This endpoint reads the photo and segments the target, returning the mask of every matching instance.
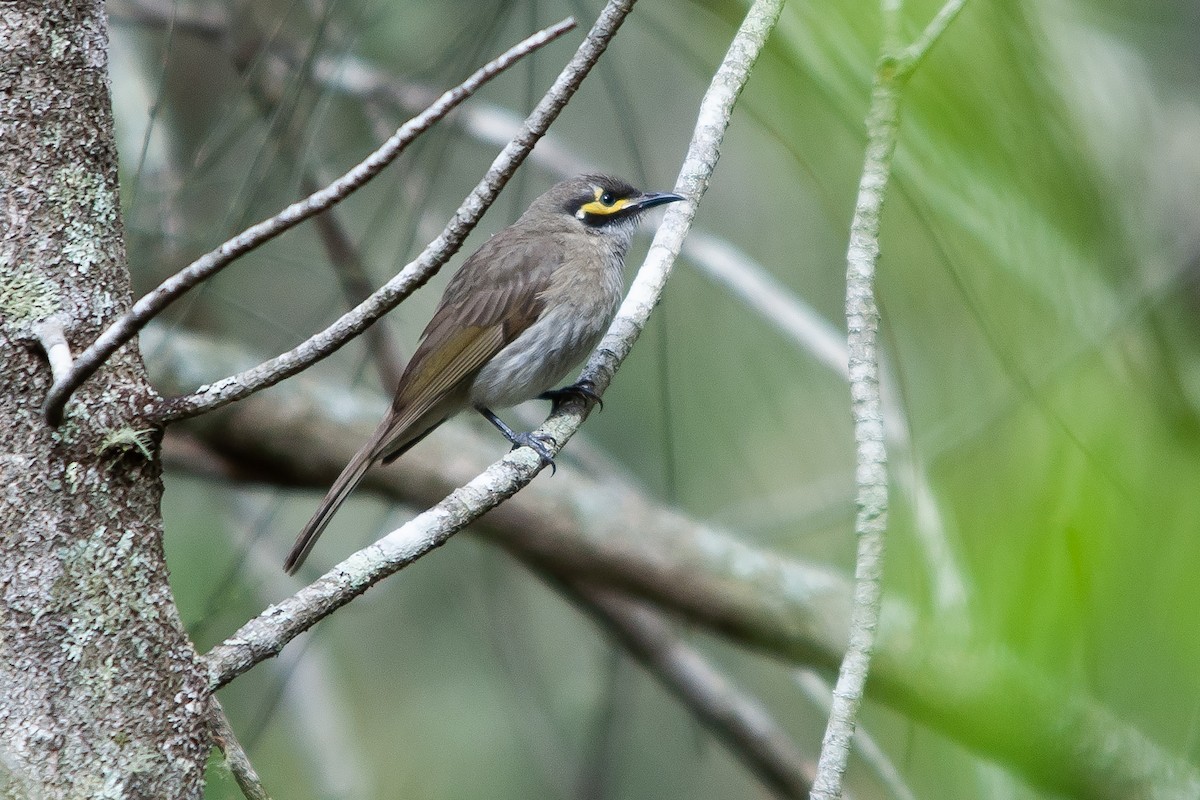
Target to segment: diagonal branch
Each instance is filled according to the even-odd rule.
[[[330,326],[293,349],[251,369],[201,388],[193,394],[166,401],[150,416],[163,424],[199,415],[214,410],[281,381],[334,352],[365,329],[429,279],[459,247],[507,182],[572,96],[601,55],[632,8],[635,0],[610,0],[574,56],[527,119],[520,133],[506,146],[439,236],[428,245],[420,256],[366,300]]]
[[[574,27],[574,20],[568,19],[533,35],[482,67],[457,87],[444,94],[425,111],[407,122],[382,146],[331,185],[289,206],[278,214],[249,228],[198,259],[145,296],[101,334],[78,358],[69,372],[55,382],[45,401],[44,414],[53,426],[61,423],[65,405],[72,393],[118,349],[133,338],[152,319],[182,294],[218,272],[241,256],[339,202],[378,174],[421,134],[491,79],[526,55],[556,39]]]
[[[445,543],[452,535],[526,486],[541,469],[540,459],[528,448],[517,449],[437,504],[372,545],[357,552],[310,585],[250,621],[206,656],[212,686],[222,686],[263,659],[274,656],[287,642],[388,575]],[[605,339],[589,361],[584,373],[600,393],[608,386],[616,370],[632,348],[660,294],[715,165],[734,104],[780,12],[781,0],[759,0],[746,16],[701,103],[697,124],[676,188],[688,194],[690,200],[669,210],[649,253]],[[557,452],[581,425],[590,408],[580,400],[564,403],[537,433],[553,442],[552,454]]]

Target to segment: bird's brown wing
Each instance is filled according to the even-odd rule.
[[[541,236],[537,246],[511,229],[492,238],[466,261],[450,282],[401,379],[392,407],[388,436],[382,437],[374,457],[389,460],[426,432],[415,428],[439,424],[444,418],[441,407],[451,414],[460,409],[472,380],[481,368],[493,357],[537,320],[545,305],[541,295],[561,261],[561,250]]]
[[[340,505],[377,460],[390,461],[421,439],[449,416],[465,407],[471,381],[485,364],[537,320],[545,305],[542,294],[562,260],[562,249],[553,235],[530,237],[517,228],[511,228],[493,237],[468,259],[452,279],[402,377],[391,409],[372,435],[339,476],[307,525],[302,529],[284,565],[290,575],[299,568]]]

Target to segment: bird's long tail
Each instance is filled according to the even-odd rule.
[[[444,422],[451,412],[438,406],[415,418],[410,415],[395,416],[391,412],[384,418],[370,438],[353,457],[335,481],[311,518],[299,534],[284,563],[284,570],[290,575],[298,570],[340,506],[361,481],[372,465],[377,461],[388,464],[406,452]]]
[[[298,536],[284,563],[284,569],[290,576],[298,570],[340,506],[362,479],[375,460],[374,447],[364,447],[355,455],[335,481],[313,515]]]

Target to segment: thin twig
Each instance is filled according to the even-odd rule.
[[[882,577],[888,507],[888,476],[877,345],[880,317],[875,297],[874,280],[878,259],[881,214],[898,135],[900,103],[904,83],[911,73],[898,64],[903,55],[897,38],[901,0],[881,0],[884,34],[882,55],[876,67],[866,125],[868,137],[847,253],[846,298],[851,403],[856,447],[857,512],[855,526],[857,545],[854,591],[848,644],[833,692],[833,700],[818,762],[818,772],[811,796],[814,800],[834,800],[842,795],[842,780],[848,763],[854,731],[876,641],[882,602]],[[953,15],[937,15],[947,23]]]
[[[211,684],[219,687],[263,659],[274,656],[289,640],[376,583],[442,544],[453,534],[524,487],[541,470],[541,460],[528,448],[519,448],[407,524],[342,562],[314,583],[250,621],[207,655]],[[632,347],[658,299],[718,157],[733,106],[779,14],[783,0],[758,0],[748,13],[701,103],[696,129],[675,188],[688,194],[688,202],[673,205],[607,335],[588,363],[584,373],[601,393]],[[560,449],[579,427],[591,407],[583,402],[565,402],[538,431],[553,454]]]
[[[386,143],[328,187],[288,207],[276,215],[249,228],[198,259],[135,303],[133,307],[102,333],[79,357],[68,375],[54,384],[45,400],[44,412],[50,424],[58,425],[61,421],[65,404],[71,394],[119,348],[134,337],[146,324],[178,297],[246,253],[343,199],[379,173],[421,134],[485,83],[526,55],[556,39],[574,27],[574,21],[569,19],[534,34],[478,70],[457,87],[446,93],[424,112],[405,123]]]
[[[864,763],[873,770],[884,787],[897,800],[917,800],[915,794],[905,781],[899,770],[882,747],[871,734],[860,727],[855,733],[855,747]],[[827,715],[831,707],[831,685],[813,669],[799,669],[793,675],[793,679],[805,695]]]
[[[554,582],[596,618],[608,631],[738,757],[745,761],[758,778],[781,798],[804,798],[809,793],[816,766],[803,756],[789,736],[757,699],[741,691],[695,649],[674,633],[662,614],[648,605],[613,591],[579,583],[565,584]]]
[[[332,212],[317,217],[314,224],[342,289],[343,295],[350,305],[357,305],[370,297],[373,288],[359,250],[351,240],[344,227]],[[373,360],[381,383],[386,391],[393,391],[398,386],[404,365],[404,359],[394,337],[382,320],[364,331],[363,336]],[[308,184],[311,180],[306,177],[301,184]]]
[[[236,736],[220,703],[214,695],[209,697],[210,709],[210,725],[214,741],[224,754],[226,764],[247,800],[270,800],[270,797],[249,758]]]
[[[817,779],[812,795],[814,800],[832,800],[841,796],[841,780],[848,762],[850,745],[875,642],[880,604],[884,541],[887,517],[888,483],[885,446],[878,380],[877,335],[880,320],[874,297],[874,273],[878,257],[879,219],[897,134],[900,89],[894,83],[892,70],[877,72],[868,124],[869,137],[847,254],[847,316],[852,408],[856,447],[857,512],[854,531],[858,541],[849,645],[839,673],[831,712],[823,741]]]
[[[323,331],[311,337],[299,346],[256,367],[199,389],[195,393],[164,402],[152,416],[157,422],[166,423],[199,415],[233,402],[295,374],[338,349],[427,281],[458,248],[509,179],[564,107],[600,56],[634,4],[635,0],[610,0],[574,56],[530,115],[518,136],[509,142],[439,236],[431,242],[419,256],[369,298]]]
[[[924,58],[965,5],[966,0],[948,0],[926,27],[918,39],[904,50],[902,60],[904,70],[910,73],[918,67]]]

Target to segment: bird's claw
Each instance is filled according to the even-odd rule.
[[[556,472],[556,465],[552,454],[546,441],[551,445],[555,444],[553,438],[547,435],[541,435],[531,432],[515,434],[512,441],[514,450],[520,447],[529,447],[538,455],[543,467],[549,466],[552,471],[552,477]]]
[[[589,381],[584,380],[558,389],[553,389],[542,393],[538,398],[552,401],[555,410],[564,402],[576,398],[594,402],[600,410],[603,410],[603,403],[601,397],[596,393],[594,385]]]

